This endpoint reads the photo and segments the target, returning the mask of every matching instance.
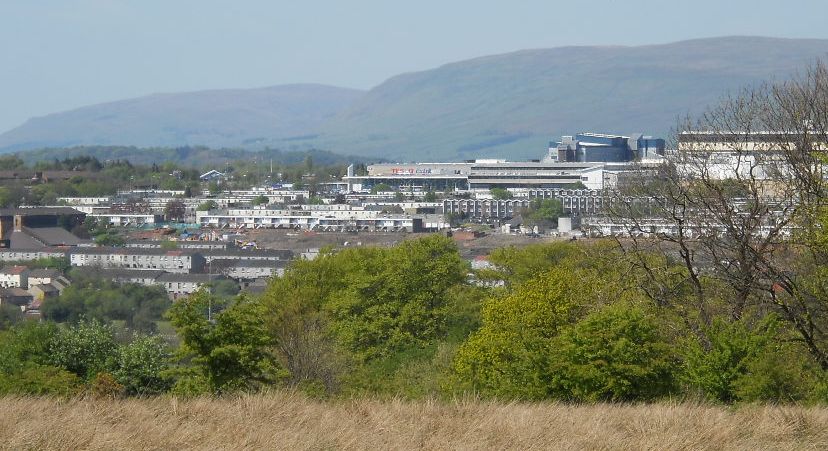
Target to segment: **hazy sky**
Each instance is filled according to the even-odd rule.
[[[398,73],[427,69],[455,60],[528,48],[542,48],[566,45],[639,45],[724,35],[758,35],[782,37],[828,38],[828,0],[693,0],[679,1],[657,0],[525,0],[419,0],[415,1],[369,0],[227,1],[191,0],[0,0],[0,133],[22,123],[28,118],[95,103],[155,93],[218,88],[242,88],[301,82],[312,82],[367,89]]]

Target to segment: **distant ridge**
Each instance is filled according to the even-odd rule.
[[[162,95],[98,105],[30,120],[20,127],[0,135],[0,150],[9,151],[88,144],[154,146],[206,145],[216,147],[301,149],[320,148],[340,153],[401,160],[454,160],[481,157],[524,158],[542,155],[549,139],[582,131],[667,135],[680,116],[699,112],[726,93],[764,80],[785,78],[828,54],[828,40],[751,37],[722,37],[634,47],[614,46],[579,47],[527,50],[460,61],[429,70],[395,76],[367,92],[313,85],[297,85],[251,90],[234,90]]]
[[[208,145],[212,147],[252,147],[262,141],[311,136],[321,124],[349,105],[364,93],[357,90],[315,84],[294,84],[252,89],[213,90],[179,93],[159,94],[89,106],[31,119],[19,127],[0,135],[0,150],[15,151],[49,147],[65,147],[85,145],[128,145],[144,147],[161,147],[195,145]]]

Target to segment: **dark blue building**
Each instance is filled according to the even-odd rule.
[[[549,158],[561,162],[625,162],[655,157],[657,155],[663,155],[665,147],[664,139],[636,134],[629,136],[612,135],[592,133],[580,133],[573,136],[563,136],[561,142],[550,142]]]

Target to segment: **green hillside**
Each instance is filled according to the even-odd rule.
[[[153,95],[91,106],[31,119],[21,126],[0,135],[0,150],[15,151],[49,147],[64,147],[92,145],[155,147],[189,146],[232,147],[255,147],[264,141],[290,138],[300,135],[306,136],[362,95],[362,91],[321,85],[305,85],[301,84],[252,89],[217,90]]]
[[[673,128],[679,116],[700,111],[730,90],[761,81],[785,76],[828,53],[828,40],[803,40],[733,37],[688,41],[671,44],[636,47],[569,47],[544,50],[530,50],[449,64],[436,69],[397,76],[378,86],[322,127],[319,138],[312,140],[317,146],[364,155],[386,155],[402,159],[441,160],[493,156],[513,158],[538,157],[544,152],[548,141],[561,135],[585,131],[624,133],[641,132],[663,136]]]

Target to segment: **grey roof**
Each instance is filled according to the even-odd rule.
[[[164,273],[156,279],[159,282],[185,282],[204,283],[208,283],[213,280],[222,280],[226,278],[222,275],[198,274]]]
[[[200,252],[204,255],[218,258],[225,257],[232,259],[233,258],[238,258],[243,259],[247,257],[263,257],[267,256],[272,257],[276,257],[290,259],[294,255],[293,251],[285,249],[255,249],[247,250],[241,249],[209,250],[205,249]]]
[[[289,262],[281,260],[276,261],[268,260],[229,259],[214,259],[209,266],[214,270],[217,268],[244,267],[254,267],[258,268],[262,267],[267,268],[285,268]]]
[[[17,287],[13,287],[11,288],[0,288],[0,299],[17,298],[27,298],[31,299],[33,296],[27,291]]]
[[[20,265],[22,266],[5,266],[1,269],[0,270],[0,274],[21,274],[24,272],[28,272],[28,267],[24,266]]]
[[[83,240],[65,229],[61,227],[44,227],[32,228],[24,227],[23,232],[39,241],[44,245],[49,246],[61,245],[70,246],[75,246],[87,240]]]
[[[68,250],[67,248],[49,247],[45,247],[27,247],[10,249],[8,248],[0,248],[0,253],[36,253],[40,252],[47,253],[59,253],[65,255],[67,254]]]
[[[135,247],[123,248],[101,246],[97,247],[90,247],[74,248],[68,252],[74,254],[112,255],[116,254],[125,255],[155,255],[184,256],[201,255],[204,253],[196,250],[182,249],[177,249],[171,250],[155,248],[139,248]]]
[[[112,280],[150,279],[156,279],[165,273],[161,270],[120,269],[114,268],[112,269],[96,269],[94,273],[100,276],[100,277]]]
[[[45,245],[30,235],[20,231],[12,231],[9,237],[9,248],[14,249],[28,249],[32,248],[45,247]]]
[[[84,213],[71,207],[36,207],[32,208],[0,208],[0,216],[10,216],[19,215],[26,216],[49,215],[84,215]]]
[[[30,270],[29,275],[30,278],[55,278],[63,274],[58,269],[51,269],[45,268],[43,269],[34,269]]]
[[[60,290],[61,290],[67,287],[71,284],[69,280],[62,276],[61,276],[53,280],[52,280],[51,284]]]
[[[523,219],[521,215],[517,215],[507,222],[508,225],[513,226],[519,226],[523,224],[524,223]]]

